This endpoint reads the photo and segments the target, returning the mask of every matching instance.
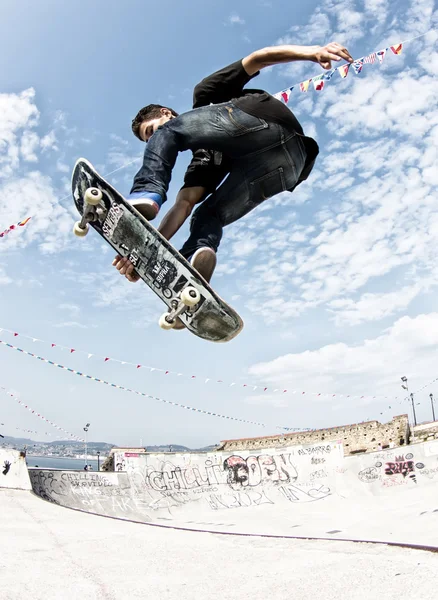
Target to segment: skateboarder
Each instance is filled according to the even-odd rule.
[[[309,176],[319,151],[317,143],[304,135],[302,127],[292,112],[281,102],[263,90],[243,88],[263,68],[277,64],[298,61],[310,61],[318,63],[325,69],[330,69],[333,61],[345,60],[351,63],[353,59],[347,49],[335,41],[324,46],[297,46],[287,45],[262,49],[214,73],[200,82],[194,89],[194,110],[179,115],[171,109],[158,105],[150,105],[140,110],[132,122],[133,133],[141,140],[147,143],[142,166],[136,175],[128,200],[149,220],[155,218],[165,200],[172,172],[178,153],[189,149],[194,151],[194,157],[186,172],[183,188],[179,192],[175,203],[157,229],[168,239],[175,234],[191,213],[195,205],[202,202],[193,214],[190,225],[190,235],[180,251],[206,279],[210,280],[216,264],[216,253],[222,237],[223,227],[241,218],[267,199],[283,191],[291,191]],[[117,256],[113,262],[117,269],[131,281],[139,280],[128,259]],[[227,179],[219,185],[227,173]]]

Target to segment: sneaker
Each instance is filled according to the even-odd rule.
[[[211,279],[216,265],[216,254],[214,250],[208,247],[201,247],[194,253],[189,262],[208,283]],[[179,318],[177,318],[173,329],[177,330],[181,330],[185,328],[183,321]]]
[[[212,276],[216,266],[216,254],[214,250],[208,247],[202,247],[197,249],[191,258],[190,261],[191,264],[207,282],[210,282]]]
[[[163,202],[162,198],[158,193],[150,192],[133,192],[126,199],[141,215],[149,221],[153,220],[157,215]]]

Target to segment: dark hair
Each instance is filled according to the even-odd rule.
[[[177,117],[179,115],[172,109],[161,105],[155,104],[149,104],[140,110],[132,121],[132,130],[135,136],[142,141],[139,132],[140,126],[144,121],[161,117],[161,109],[164,108],[171,111],[173,116]]]

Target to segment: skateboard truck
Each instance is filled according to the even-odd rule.
[[[191,313],[190,309],[198,304],[201,298],[200,292],[195,288],[191,286],[188,286],[181,291],[178,299],[172,300],[171,305],[172,307],[170,311],[162,314],[159,320],[159,326],[164,329],[168,330],[174,328],[177,318],[184,312],[190,315]]]
[[[86,190],[84,196],[83,214],[80,221],[75,222],[73,229],[74,234],[79,237],[84,237],[89,232],[89,223],[98,220],[97,206],[102,202],[103,195],[100,189],[96,187],[91,187]]]

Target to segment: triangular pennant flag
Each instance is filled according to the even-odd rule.
[[[105,357],[104,361],[106,362],[110,360],[110,358],[109,357]]]
[[[282,92],[279,92],[275,94],[274,93],[273,97],[280,101],[281,101],[282,97]]]
[[[390,48],[394,54],[399,55],[401,54],[403,46],[401,42],[400,44],[393,46],[390,47]]]
[[[76,351],[74,350],[76,349],[72,348],[70,349],[70,353],[72,353]]]
[[[36,338],[32,338],[33,342],[40,341]]]
[[[17,333],[12,334],[15,336],[13,337],[16,337],[20,334]]]
[[[384,50],[381,50],[376,53],[377,55],[377,57],[380,63],[383,63],[384,58],[386,54],[386,49],[382,49]]]
[[[56,344],[52,343],[51,346],[52,348],[56,346]]]
[[[311,80],[308,80],[300,83],[300,88],[301,92],[307,92],[308,90],[309,85]]]
[[[364,64],[363,58],[362,58],[353,62],[352,67],[353,65],[353,69],[356,74],[360,74],[363,68],[363,64]]]
[[[336,68],[332,68],[327,72],[323,74],[323,78],[328,81],[332,78],[337,69]]]
[[[281,96],[283,100],[285,103],[286,104],[288,103],[290,96],[290,90],[286,90],[282,92],[281,91]]]
[[[323,75],[321,75],[317,77],[312,79],[314,85],[314,89],[317,91],[322,91],[324,87],[324,84]]]
[[[372,53],[366,57],[364,57],[364,63],[367,64],[374,64],[376,60],[377,56],[375,52]]]
[[[92,357],[94,355],[92,354],[88,354],[88,359]]]
[[[346,78],[348,74],[349,71],[350,63],[347,63],[338,68],[339,73],[342,78]]]

